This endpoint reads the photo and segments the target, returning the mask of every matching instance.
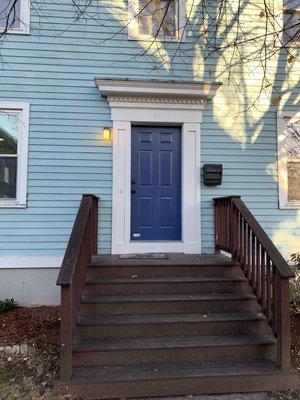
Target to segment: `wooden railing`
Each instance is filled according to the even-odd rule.
[[[76,323],[76,317],[87,268],[91,260],[93,254],[97,254],[98,230],[98,198],[93,195],[86,194],[82,196],[80,205],[73,227],[57,281],[57,285],[61,285],[61,379],[69,379],[72,375],[72,344],[74,328]]]
[[[215,241],[216,251],[222,250],[231,254],[233,260],[239,263],[253,290],[270,326],[272,327],[274,334],[277,339],[277,362],[279,367],[283,369],[290,367],[290,330],[289,307],[289,280],[294,274],[280,253],[249,210],[239,196],[233,196],[229,197],[219,198],[214,199],[215,223]]]

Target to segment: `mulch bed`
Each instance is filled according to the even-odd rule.
[[[25,344],[43,351],[58,351],[60,342],[59,335],[60,322],[59,313],[59,307],[44,307],[22,308],[17,308],[0,313],[0,346],[18,344],[16,345]]]

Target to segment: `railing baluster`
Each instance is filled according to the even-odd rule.
[[[249,281],[250,279],[250,272],[251,266],[250,268],[251,262],[251,230],[248,224],[247,231],[247,266],[246,275]]]
[[[268,274],[268,271],[266,271],[266,265],[265,267],[264,257],[262,257],[261,262],[261,303],[264,314],[266,314],[268,320],[267,310],[268,304],[270,300],[268,295],[269,293],[268,287],[268,283],[266,279],[266,275]]]
[[[261,255],[260,244],[257,240],[256,245],[256,257],[255,274],[255,283],[254,292],[258,298],[258,271],[260,267],[261,261]]]
[[[267,257],[266,264],[266,276],[267,274],[265,285],[266,283],[267,297],[267,306],[266,313],[267,319],[270,325],[272,326],[272,318],[271,314],[272,304],[272,300],[271,281],[271,265],[269,257]]]
[[[249,279],[249,282],[253,289],[253,283],[254,279],[253,278],[254,274],[254,270],[256,262],[256,251],[255,253],[256,246],[256,242],[254,233],[252,231],[252,242],[251,246],[252,252],[251,272]]]

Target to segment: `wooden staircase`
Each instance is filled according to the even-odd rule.
[[[66,332],[62,331],[62,357],[68,364],[62,364],[62,379],[55,384],[58,393],[73,393],[84,399],[135,398],[161,396],[286,390],[297,387],[297,373],[288,367],[282,369],[278,367],[278,341],[265,313],[239,263],[219,255],[194,255],[168,254],[168,259],[125,259],[118,256],[94,256],[84,275],[79,304],[76,308],[73,327],[71,332],[73,339],[66,357],[65,350]]]

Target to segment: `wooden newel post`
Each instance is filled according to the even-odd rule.
[[[93,255],[97,255],[98,249],[98,212],[99,202],[99,198],[95,196],[93,196],[93,204],[92,208],[93,212],[92,214],[93,218],[93,224],[92,222],[93,230],[93,246],[92,253]]]
[[[73,312],[73,301],[72,290],[71,285],[61,286],[61,304],[64,304],[64,307],[61,307],[61,357],[61,365],[60,376],[62,380],[66,380],[72,378],[72,349],[73,327]]]
[[[277,342],[277,354],[278,364],[279,368],[284,369],[290,368],[290,322],[289,299],[289,278],[282,278],[280,274],[276,274],[277,296],[277,309],[278,315],[277,319],[278,323]]]

